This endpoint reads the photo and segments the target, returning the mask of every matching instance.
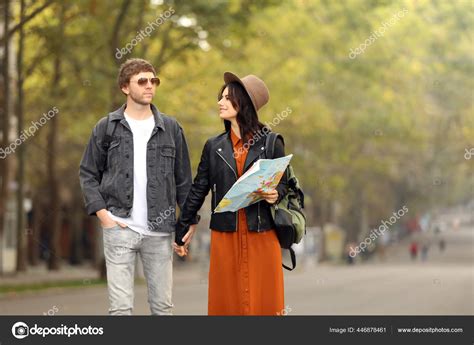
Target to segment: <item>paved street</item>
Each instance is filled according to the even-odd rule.
[[[460,228],[459,230],[442,233],[447,243],[446,250],[442,253],[434,242],[429,251],[427,261],[412,262],[408,255],[408,243],[403,243],[388,250],[386,259],[352,266],[323,264],[317,265],[310,260],[300,260],[301,267],[293,272],[285,272],[286,303],[288,315],[301,315],[305,314],[320,315],[356,315],[373,314],[396,315],[431,315],[454,314],[459,315],[474,314],[474,228]],[[105,314],[107,309],[107,295],[105,286],[58,289],[20,295],[16,297],[9,296],[0,300],[0,314],[31,315],[40,315],[49,311],[58,315],[96,315]],[[179,315],[188,314],[201,315],[207,313],[207,295],[206,268],[195,264],[189,265],[176,264],[174,292],[175,314]],[[149,314],[146,299],[146,285],[136,285],[135,314],[144,315]]]

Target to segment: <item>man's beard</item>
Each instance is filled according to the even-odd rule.
[[[145,101],[133,95],[133,93],[130,93],[130,96],[133,101],[138,104],[146,106],[146,105],[150,105],[152,101],[150,98],[150,101]]]

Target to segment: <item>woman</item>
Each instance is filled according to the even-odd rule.
[[[284,294],[281,249],[275,232],[270,210],[270,205],[280,200],[287,192],[287,179],[283,177],[276,189],[266,193],[259,193],[263,200],[236,212],[213,213],[211,217],[211,237],[208,306],[208,315],[280,315],[284,307]],[[269,92],[264,82],[252,74],[241,79],[227,71],[224,75],[225,84],[219,94],[219,116],[224,120],[225,132],[208,140],[204,147],[196,176],[176,226],[175,250],[180,256],[187,255],[187,248],[195,230],[192,220],[200,209],[208,192],[212,190],[212,210],[214,210],[226,193],[241,175],[251,167],[254,162],[261,158],[265,158],[265,134],[270,131],[258,120],[257,111],[268,102]],[[273,158],[284,157],[283,139],[277,138]]]

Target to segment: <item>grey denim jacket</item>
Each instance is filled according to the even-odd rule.
[[[80,164],[79,178],[84,197],[86,210],[89,215],[95,215],[97,211],[105,208],[117,217],[129,217],[133,203],[133,136],[130,128],[124,116],[125,104],[123,106],[97,122],[93,130]],[[176,203],[181,208],[184,203],[192,184],[192,177],[188,149],[182,128],[176,120],[160,112],[155,106],[151,104],[151,108],[155,121],[155,126],[147,145],[147,197],[148,227],[150,231],[173,232],[175,228],[176,218]],[[103,145],[107,126],[115,127],[106,153]],[[198,222],[198,216],[193,223]]]

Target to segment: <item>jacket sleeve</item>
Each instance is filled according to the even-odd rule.
[[[285,170],[285,172],[276,188],[278,192],[278,198],[276,202],[276,204],[280,202],[283,197],[288,193],[288,185],[287,170]],[[278,158],[286,156],[285,155],[284,143],[283,140],[279,137],[278,137],[275,143],[274,154],[274,158]]]
[[[190,224],[193,224],[193,220],[196,216],[199,209],[201,208],[210,189],[209,158],[209,140],[205,145],[203,149],[197,173],[185,202],[181,210],[180,216],[176,224],[175,242],[179,245],[183,245],[184,243],[182,239],[186,233]]]
[[[95,215],[97,211],[106,208],[106,204],[99,190],[100,182],[101,184],[103,170],[102,153],[102,149],[100,141],[98,141],[98,132],[99,122],[94,128],[88,142],[81,161],[79,171],[79,177],[85,203],[86,210],[89,215]]]
[[[183,129],[179,126],[175,141],[176,148],[175,167],[174,167],[176,187],[176,196],[177,202],[181,213],[185,202],[191,188],[192,182],[192,176],[191,165],[189,156],[188,147],[185,138]],[[190,220],[190,224],[198,224],[200,216],[196,215]]]

